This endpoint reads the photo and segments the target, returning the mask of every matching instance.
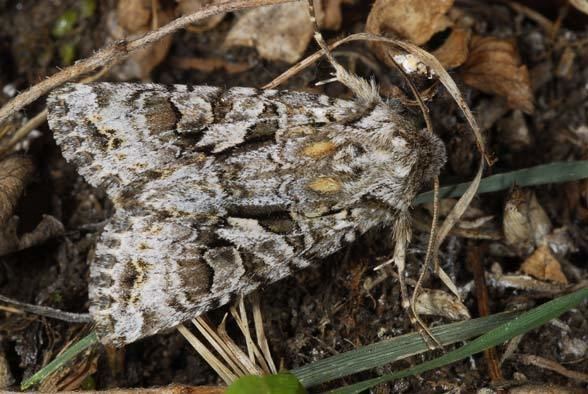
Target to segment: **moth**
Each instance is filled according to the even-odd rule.
[[[399,108],[382,100],[374,88],[364,81],[363,92],[355,101],[297,92],[201,86],[115,83],[69,84],[53,92],[48,99],[48,122],[65,157],[91,185],[105,189],[116,210],[99,238],[90,269],[90,312],[102,343],[120,346],[171,327],[229,302],[234,295],[246,294],[263,285],[272,283],[329,256],[371,229],[388,229],[390,235],[396,222],[408,215],[412,200],[423,184],[438,174],[446,159],[444,144],[437,136],[417,128]]]

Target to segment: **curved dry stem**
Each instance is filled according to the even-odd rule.
[[[148,32],[143,36],[129,42],[121,40],[101,49],[92,56],[77,62],[72,66],[62,70],[26,90],[17,96],[0,109],[0,124],[6,120],[9,116],[25,107],[53,89],[84,74],[90,73],[100,67],[111,66],[120,62],[133,52],[155,42],[172,33],[198,21],[217,14],[262,6],[290,2],[294,0],[236,0],[207,7],[192,14],[178,18],[156,30]]]

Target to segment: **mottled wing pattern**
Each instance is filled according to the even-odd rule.
[[[229,301],[233,294],[246,293],[309,265],[310,261],[329,255],[371,228],[390,224],[399,210],[407,210],[421,181],[437,173],[444,160],[443,144],[431,135],[415,130],[385,104],[377,105],[358,118],[355,103],[311,94],[238,88],[198,87],[102,83],[90,85],[71,84],[51,94],[48,100],[50,125],[66,159],[74,163],[91,185],[104,187],[117,209],[99,240],[91,267],[90,310],[103,342],[121,345],[170,327]]]

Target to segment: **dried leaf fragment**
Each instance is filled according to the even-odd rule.
[[[149,23],[151,19],[151,0],[120,0],[117,4],[117,15],[120,26],[130,32],[136,32],[145,28]]]
[[[551,221],[544,210],[539,203],[535,195],[532,191],[514,187],[507,200],[504,210],[503,227],[506,243],[517,251],[520,255],[525,255],[531,252],[534,247],[543,243],[547,235],[551,232],[552,226]]]
[[[109,16],[108,27],[109,33],[112,39],[117,40],[125,38],[132,39],[144,34],[153,29],[166,24],[174,18],[172,10],[159,7],[155,11],[151,0],[120,0],[117,5],[116,13]],[[113,72],[120,80],[139,79],[144,80],[148,78],[151,71],[165,59],[171,45],[173,36],[169,35],[156,42],[132,53],[125,62],[113,68]]]
[[[191,14],[207,6],[213,5],[220,2],[219,0],[178,0],[177,11],[183,16]],[[193,32],[202,32],[215,28],[224,18],[227,13],[219,13],[221,14],[214,15],[208,18],[203,19],[193,24],[188,29]]]
[[[11,216],[20,196],[21,195],[33,172],[34,167],[30,159],[23,156],[10,156],[0,162],[0,188],[3,192],[0,195],[0,225],[4,224],[9,217]]]
[[[463,64],[467,59],[469,50],[470,32],[469,30],[458,28],[454,28],[449,36],[445,41],[442,46],[432,52],[432,53],[446,69],[449,69],[457,67]]]
[[[408,40],[417,45],[425,44],[434,34],[451,26],[452,22],[445,14],[453,4],[453,0],[440,0],[432,2],[425,0],[376,0],[368,16],[365,31],[376,35],[391,36]],[[382,43],[374,42],[369,46],[380,60],[392,67],[393,65],[387,54],[401,56],[398,51]],[[424,73],[422,66],[411,66],[407,68],[405,64],[401,64],[407,73],[415,72]],[[398,64],[415,61],[409,54],[407,60],[394,58]]]
[[[525,384],[517,387],[513,387],[508,390],[509,394],[581,394],[583,391],[583,389],[578,389],[561,385],[557,385],[545,382],[547,383],[533,384]]]
[[[10,369],[10,366],[3,351],[0,354],[0,389],[6,389],[14,383],[14,378]]]
[[[306,2],[296,2],[256,8],[246,12],[239,19],[229,32],[223,44],[228,47],[242,46],[255,47],[263,59],[283,61],[289,63],[293,63],[300,59],[307,47],[313,35],[312,23],[308,15]]]
[[[64,227],[62,223],[52,216],[44,214],[42,218],[33,231],[24,234],[19,237],[17,230],[19,218],[16,215],[9,219],[4,225],[0,227],[0,256],[6,255],[10,253],[22,250],[41,244],[47,240],[64,234]]]
[[[510,108],[519,109],[527,113],[532,113],[534,109],[532,89],[528,70],[526,66],[521,64],[517,48],[514,41],[492,37],[474,36],[470,43],[470,53],[462,68],[461,75],[465,83],[485,93],[499,95],[505,97]]]
[[[553,295],[561,294],[566,287],[557,283],[552,283],[538,280],[526,275],[509,275],[487,274],[488,284],[494,287],[503,288],[511,288]]]
[[[315,6],[316,16],[320,28],[323,28],[329,30],[339,30],[341,27],[343,17],[342,16],[341,8],[343,4],[351,4],[355,2],[355,0],[322,0],[317,4]]]
[[[454,0],[440,0],[436,1],[420,0],[377,0],[373,6],[368,16],[366,24],[366,31],[375,34],[383,34],[390,33],[399,38],[406,39],[417,45],[421,45],[427,42],[434,34],[443,30],[452,25],[446,14],[453,4]]]
[[[588,0],[570,0],[569,2],[577,9],[582,12],[586,14],[588,14]]]
[[[521,266],[521,271],[538,279],[551,281],[557,283],[564,284],[568,283],[567,279],[561,269],[561,265],[552,253],[548,246],[539,246],[532,255],[527,258]]]
[[[232,63],[222,57],[209,57],[205,58],[193,57],[188,58],[186,57],[178,57],[176,58],[172,58],[171,62],[173,66],[182,69],[191,69],[209,73],[218,70],[222,70],[227,73],[232,74],[244,72],[252,68],[254,64],[247,62],[238,62]]]
[[[441,290],[435,290],[429,289],[422,292],[417,298],[415,308],[418,314],[429,315],[442,316],[452,320],[457,320],[470,319],[471,317],[467,308],[458,298],[453,295]]]

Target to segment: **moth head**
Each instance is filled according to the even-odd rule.
[[[416,134],[415,142],[416,142],[418,149],[417,149],[419,158],[416,162],[413,168],[413,176],[422,181],[420,182],[428,182],[438,175],[441,169],[447,160],[447,156],[445,146],[440,138],[426,129],[421,129]]]
[[[395,209],[407,209],[420,189],[439,173],[446,160],[446,149],[440,138],[426,130],[418,130],[407,128],[400,134],[397,128],[389,131],[384,128],[376,131],[370,147],[366,151],[364,156],[356,161],[364,164],[361,183],[356,185],[356,193],[361,193],[369,199],[376,199]]]

